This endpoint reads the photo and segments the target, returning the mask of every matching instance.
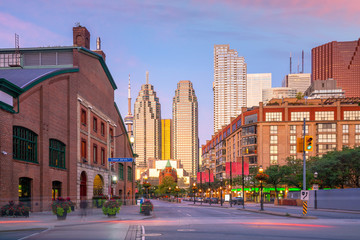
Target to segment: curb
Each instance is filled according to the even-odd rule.
[[[292,214],[286,213],[285,214],[283,213],[267,211],[256,210],[246,209],[236,209],[239,210],[244,211],[257,213],[264,214],[279,216],[286,217],[294,218],[309,219],[318,219],[317,217],[311,216],[305,216]]]

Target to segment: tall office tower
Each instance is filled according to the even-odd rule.
[[[162,119],[161,122],[161,144],[162,142],[161,149],[161,159],[163,160],[167,160],[172,159],[171,156],[171,145],[172,147],[171,141],[172,137],[171,128],[172,120],[170,119]]]
[[[296,89],[298,93],[299,92],[304,93],[311,84],[311,74],[309,73],[298,73],[296,74],[290,74],[286,75],[283,81],[283,86],[281,87],[288,87],[294,89]]]
[[[312,49],[312,81],[321,80],[325,80],[331,78],[337,81],[337,87],[342,88],[345,92],[345,97],[358,97],[360,92],[360,38],[356,41],[340,42],[335,41],[316,47]]]
[[[262,90],[265,89],[271,88],[272,77],[271,73],[260,73],[256,74],[247,74],[247,107],[258,106],[259,106],[259,102],[262,102]]]
[[[128,135],[132,136],[133,134],[132,130],[133,124],[133,116],[131,110],[131,94],[130,77],[130,73],[129,75],[128,92],[128,113],[126,117],[124,118],[124,122],[127,127],[127,129]]]
[[[180,81],[177,86],[173,100],[173,108],[172,112],[173,118],[172,126],[173,136],[173,152],[172,157],[181,161],[185,170],[193,176],[196,176],[198,165],[198,153],[199,149],[198,138],[198,103],[192,83],[189,81]]]
[[[235,117],[241,113],[241,107],[246,107],[246,82],[247,68],[244,57],[239,57],[236,50],[229,49],[229,44],[225,45],[214,45],[214,80],[213,85],[214,107],[214,132],[222,128],[221,127],[230,123],[231,117]]]
[[[149,84],[149,75],[146,71],[146,84],[141,85],[141,89],[134,105],[134,133],[135,141],[134,148],[135,152],[138,156],[136,161],[137,167],[136,173],[137,180],[140,176],[141,172],[147,165],[147,159],[152,158],[160,159],[161,155],[161,110],[159,100],[154,89],[153,85]]]

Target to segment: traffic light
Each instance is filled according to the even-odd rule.
[[[313,137],[311,136],[305,136],[305,151],[313,151]]]
[[[303,152],[303,146],[304,148],[303,143],[303,138],[297,138],[297,152],[299,153]]]

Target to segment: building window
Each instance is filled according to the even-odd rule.
[[[343,135],[343,143],[348,143],[349,141],[349,135]]]
[[[93,128],[94,132],[97,132],[97,119],[95,116],[93,119]]]
[[[270,134],[277,134],[278,132],[278,126],[270,126]]]
[[[360,135],[355,135],[355,143],[360,143]]]
[[[360,125],[355,125],[355,133],[360,133]]]
[[[113,138],[114,137],[113,130],[111,127],[109,131],[110,131],[110,137]]]
[[[310,112],[291,112],[291,121],[303,121],[305,117],[306,121],[308,121],[310,120]]]
[[[318,142],[321,143],[336,143],[336,134],[319,134],[318,137]]]
[[[344,120],[360,120],[360,111],[344,111]]]
[[[105,134],[105,125],[102,121],[101,123],[101,135],[104,136]]]
[[[343,131],[343,133],[349,133],[349,125],[342,125]]]
[[[59,197],[61,197],[61,195],[62,183],[59,181],[53,181],[52,184],[52,199],[55,200]]]
[[[81,144],[81,158],[86,160],[87,156],[86,145],[86,140],[82,139]]]
[[[278,164],[278,156],[274,155],[273,155],[271,156],[270,157],[270,164],[274,165]]]
[[[119,163],[118,166],[119,166],[118,171],[119,169],[119,180],[124,180],[124,165],[121,163]]]
[[[87,123],[86,118],[87,120],[86,115],[86,110],[82,109],[81,110],[81,124],[85,126],[86,126],[86,121]]]
[[[336,144],[319,144],[318,146],[318,150],[319,154],[323,154],[327,152],[332,151],[336,149]]]
[[[33,132],[30,130],[26,128],[15,126],[13,128],[13,158],[19,160],[20,160],[37,163],[37,135]]]
[[[296,126],[295,125],[291,125],[290,128],[290,134],[296,134]]]
[[[296,154],[296,149],[297,151],[296,146],[297,145],[291,145],[290,148],[290,154]]]
[[[270,138],[270,144],[277,144],[278,142],[278,136],[276,135],[271,135]]]
[[[296,135],[291,135],[290,138],[290,144],[296,144],[297,142]]]
[[[334,120],[334,112],[332,111],[318,111],[320,112],[315,112],[315,121],[332,120]]]
[[[105,165],[105,149],[103,148],[101,148],[101,164],[104,165]]]
[[[336,132],[336,124],[328,123],[324,124],[318,124],[318,132]]]
[[[267,112],[266,115],[266,121],[282,121],[282,112]]]
[[[95,143],[93,146],[93,162],[96,163],[97,163],[97,146]]]
[[[127,177],[128,181],[132,181],[132,169],[129,165],[127,168]]]
[[[65,144],[55,139],[50,139],[49,144],[49,166],[59,168],[65,169]]]
[[[278,154],[278,146],[270,146],[270,154]]]

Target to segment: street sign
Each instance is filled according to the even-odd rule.
[[[317,184],[313,184],[313,190],[319,190],[319,185]]]
[[[310,200],[309,199],[309,191],[302,190],[301,193],[301,200],[306,201]]]
[[[108,161],[111,162],[132,162],[133,160],[133,158],[108,158]]]

